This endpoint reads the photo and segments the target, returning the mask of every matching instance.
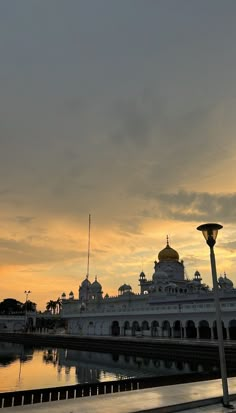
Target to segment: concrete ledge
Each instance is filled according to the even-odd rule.
[[[235,410],[225,408],[221,405],[222,395],[222,385],[221,380],[208,381],[151,388],[149,389],[136,390],[122,393],[117,393],[60,401],[48,402],[32,405],[5,408],[7,413],[92,413],[151,413],[191,412],[192,408],[197,413],[201,410],[208,413],[225,412],[229,413]],[[232,378],[228,380],[232,400],[236,399],[236,378]]]
[[[182,403],[174,405],[164,406],[146,410],[141,410],[137,412],[139,413],[167,413],[184,412],[185,410],[189,410],[202,407],[209,406],[217,404],[221,404],[222,400],[222,397],[213,397],[215,398],[204,399],[190,402]],[[236,398],[236,394],[230,399],[232,400]]]

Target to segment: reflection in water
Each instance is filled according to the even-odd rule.
[[[0,342],[0,367],[9,365],[17,360],[21,360],[21,362],[26,362],[32,358],[33,354],[33,349],[30,347],[25,347],[20,344],[12,343]]]
[[[36,348],[10,343],[0,343],[0,391],[7,391],[58,386],[81,383],[117,380],[134,377],[157,376],[180,374],[186,374],[194,372],[210,371],[218,369],[215,365],[203,364],[198,364],[195,360],[188,363],[184,361],[174,360],[165,360],[151,359],[147,357],[143,358],[138,356],[104,353],[99,353],[83,351],[48,348]]]
[[[43,351],[43,360],[46,364],[51,363],[55,366],[57,365],[58,359],[58,353],[57,349],[51,349],[51,348]]]

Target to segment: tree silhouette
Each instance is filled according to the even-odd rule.
[[[47,311],[51,311],[52,314],[55,314],[56,312],[57,305],[57,301],[51,300],[46,304],[46,309]]]
[[[58,299],[56,301],[56,305],[57,313],[59,314],[62,307],[62,301],[60,297],[58,297]]]
[[[15,299],[11,298],[6,298],[8,299],[4,299],[0,304],[0,313],[9,315],[10,314],[22,314],[24,311],[24,304],[20,302]]]
[[[23,305],[23,307],[24,311],[31,312],[35,312],[36,310],[36,304],[33,302],[29,300],[27,300]]]

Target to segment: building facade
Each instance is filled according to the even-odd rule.
[[[107,335],[120,336],[137,336],[211,339],[217,338],[216,317],[213,291],[203,282],[200,274],[197,270],[192,279],[186,279],[183,261],[179,259],[179,254],[169,244],[167,238],[167,246],[158,253],[158,261],[154,261],[154,273],[149,280],[143,272],[139,275],[140,293],[134,294],[130,285],[124,284],[119,287],[117,297],[103,296],[102,287],[97,278],[91,283],[87,276],[81,284],[78,293],[78,299],[75,298],[72,291],[67,298],[65,293],[62,294],[62,309],[61,316],[66,320],[67,334],[101,336]],[[236,339],[236,291],[231,280],[225,275],[218,278],[218,284],[222,315],[222,323],[223,335],[225,339]]]

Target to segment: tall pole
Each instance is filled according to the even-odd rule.
[[[90,256],[90,240],[91,224],[91,214],[89,214],[89,222],[88,237],[88,248],[87,263],[87,279],[89,276],[89,272]]]
[[[91,224],[91,214],[89,214],[89,220],[88,237],[88,247],[87,264],[87,272],[86,276],[87,280],[86,293],[86,306],[87,308],[88,298],[88,283],[89,273],[90,257],[90,240]]]
[[[223,228],[222,224],[214,223],[207,223],[201,225],[197,227],[197,230],[201,231],[207,243],[210,248],[210,258],[212,275],[213,285],[213,289],[215,305],[216,313],[217,332],[218,338],[218,345],[220,364],[220,370],[222,382],[223,397],[222,401],[224,406],[228,408],[234,407],[229,403],[229,399],[227,378],[226,361],[225,356],[223,336],[222,330],[222,326],[221,311],[219,295],[219,290],[217,278],[216,265],[214,250],[214,246],[216,242],[217,235],[219,230]]]
[[[226,363],[223,338],[221,312],[219,296],[219,290],[218,286],[216,268],[216,264],[214,250],[214,246],[210,244],[210,257],[212,274],[213,286],[216,314],[217,331],[218,339],[218,346],[219,350],[220,366],[222,383],[223,395],[223,402],[224,406],[228,407],[230,405],[229,400],[227,377]]]
[[[24,292],[26,297],[25,302],[25,332],[27,328],[27,307],[28,297],[31,292],[30,290],[27,291],[26,289]]]

